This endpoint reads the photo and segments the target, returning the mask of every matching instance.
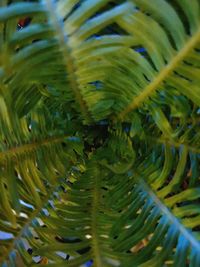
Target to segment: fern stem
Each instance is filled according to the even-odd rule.
[[[97,167],[95,168],[96,172],[94,174],[94,189],[93,193],[92,212],[92,221],[91,225],[92,233],[92,245],[94,257],[94,267],[103,267],[103,264],[101,259],[99,243],[97,229],[98,231],[98,215],[97,213],[99,204],[100,196],[100,180],[99,167]]]
[[[186,124],[197,125],[200,123],[200,117],[198,116],[196,117],[191,117],[187,119],[184,120],[185,125]],[[180,122],[180,119],[175,119],[172,121],[172,125],[175,125]]]
[[[172,61],[163,68],[159,73],[157,77],[150,83],[144,89],[138,96],[134,97],[134,98],[131,102],[118,116],[118,117],[122,122],[124,118],[124,117],[133,110],[137,108],[149,97],[158,89],[160,85],[175,69],[184,59],[192,49],[196,46],[200,39],[200,28],[186,44],[177,54],[172,60]]]
[[[190,151],[194,153],[200,153],[200,148],[197,148],[184,143],[178,142],[173,141],[168,139],[157,138],[148,136],[146,136],[147,139],[154,143],[158,143],[166,145],[173,147],[180,148],[182,146],[186,147],[188,151]]]
[[[23,154],[23,153],[32,151],[37,149],[42,146],[46,146],[53,143],[57,143],[61,142],[69,136],[65,135],[61,136],[56,136],[48,138],[44,140],[27,144],[21,145],[22,146],[13,147],[4,151],[0,151],[0,160],[5,158],[6,157],[11,157],[16,155],[17,154]]]
[[[91,122],[91,118],[85,101],[82,96],[80,92],[78,82],[77,83],[76,69],[74,59],[72,55],[72,49],[69,44],[68,39],[69,38],[63,34],[62,27],[63,29],[62,23],[59,18],[59,14],[58,16],[56,12],[56,7],[54,4],[54,0],[45,0],[46,5],[52,21],[55,28],[55,32],[56,32],[63,57],[63,61],[65,65],[68,76],[69,83],[75,97],[75,99],[79,106],[83,116],[85,119],[87,123]]]
[[[140,177],[138,177],[138,182],[141,186],[141,190],[142,190],[148,193],[149,196],[153,201],[159,209],[161,213],[167,217],[169,221],[170,222],[174,225],[185,238],[189,243],[190,243],[191,247],[195,248],[198,253],[200,253],[200,243],[194,236],[191,232],[192,231],[188,231],[186,227],[184,227],[181,223],[166,206],[160,200],[151,189],[144,180]]]
[[[15,247],[17,242],[22,236],[27,227],[31,224],[32,220],[38,215],[48,202],[55,191],[55,189],[59,186],[57,185],[59,184],[55,183],[50,190],[46,191],[48,192],[44,199],[42,199],[41,204],[39,207],[37,207],[28,219],[25,223],[21,228],[21,229],[9,245],[7,249],[7,253],[4,253],[4,256],[0,258],[0,263],[2,263],[8,258],[9,254]]]

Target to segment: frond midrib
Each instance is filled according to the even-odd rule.
[[[168,146],[177,148],[179,149],[181,147],[186,147],[188,151],[193,152],[191,153],[199,154],[200,152],[200,148],[198,148],[196,147],[183,142],[179,142],[172,140],[168,139],[164,137],[158,138],[160,137],[155,137],[146,135],[146,139],[150,141],[151,141],[151,143],[163,144]]]
[[[158,89],[159,89],[160,84],[172,73],[180,62],[184,60],[188,54],[196,45],[199,42],[200,38],[200,27],[196,32],[189,40],[185,45],[176,55],[171,61],[169,64],[168,64],[161,70],[153,81],[145,87],[143,91],[131,101],[131,102],[118,116],[121,122],[129,112],[130,113],[133,110],[141,106],[144,101],[149,97]]]
[[[99,241],[97,229],[98,229],[98,211],[100,196],[100,178],[99,171],[96,167],[96,172],[94,176],[94,182],[93,199],[91,213],[91,221],[92,239],[92,247],[94,258],[94,266],[97,267],[101,267],[103,266],[100,253]]]
[[[68,80],[72,91],[75,97],[75,99],[80,108],[83,117],[86,121],[88,123],[92,121],[87,105],[79,89],[78,83],[77,82],[76,71],[73,56],[72,58],[71,48],[68,41],[68,37],[64,35],[63,31],[62,30],[62,26],[56,13],[56,10],[54,10],[54,5],[52,1],[52,0],[48,1],[45,1],[48,10],[56,32],[58,37],[58,41],[60,46],[63,57],[63,61],[65,65],[68,76]]]
[[[157,207],[159,207],[161,214],[166,215],[169,221],[178,228],[180,233],[185,237],[193,248],[195,248],[200,254],[200,245],[199,241],[195,238],[193,234],[184,227],[181,223],[170,211],[160,200],[147,184],[145,182],[141,177],[138,177],[138,181],[141,187],[141,189],[148,193],[149,197],[153,200],[153,202],[157,204]]]
[[[24,153],[33,151],[41,147],[42,146],[47,146],[51,144],[54,144],[62,142],[62,141],[70,136],[67,135],[64,135],[60,136],[55,136],[44,139],[37,142],[27,143],[29,144],[24,144],[19,146],[13,147],[3,151],[0,151],[0,160],[1,160],[7,157],[12,157],[16,155],[22,154]]]
[[[28,219],[22,227],[21,229],[16,236],[15,236],[10,244],[7,249],[7,253],[5,253],[3,257],[0,258],[0,263],[3,263],[8,257],[11,252],[15,247],[16,246],[16,242],[21,238],[25,230],[31,223],[33,219],[37,217],[37,216],[45,206],[48,202],[52,196],[55,191],[55,190],[58,186],[56,182],[49,191],[48,189],[48,193],[42,201],[40,206],[36,208]]]

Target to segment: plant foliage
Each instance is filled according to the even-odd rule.
[[[7,239],[0,237],[0,263],[2,267],[10,266],[15,267],[32,266],[45,264],[52,267],[71,266],[76,267],[91,263],[95,267],[107,267],[118,266],[125,267],[200,266],[200,187],[199,183],[200,135],[200,0],[57,0],[42,0],[34,1],[0,0],[0,193],[0,231],[9,236]],[[17,26],[19,20],[29,17],[30,25],[19,30]]]

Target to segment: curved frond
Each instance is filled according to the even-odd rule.
[[[184,3],[180,4],[181,1],[177,1],[177,5],[181,5],[182,10],[180,11],[187,15],[187,27],[185,24],[186,22],[181,20],[172,6],[163,0],[152,3],[148,1],[137,1],[132,1],[142,10],[142,14],[140,11],[133,15],[125,18],[120,22],[127,31],[135,35],[138,41],[138,45],[141,45],[146,48],[146,51],[152,63],[153,76],[148,78],[150,82],[146,86],[142,88],[141,93],[137,94],[129,105],[121,112],[119,116],[121,119],[132,110],[140,106],[149,98],[154,96],[155,90],[167,90],[164,88],[178,88],[178,93],[186,96],[199,106],[198,94],[199,96],[198,89],[194,80],[196,81],[196,75],[192,73],[197,64],[187,64],[191,62],[191,58],[198,54],[198,50],[200,37],[199,24],[199,16],[198,12],[193,12],[193,19],[190,19],[191,15],[188,14],[188,3]],[[196,1],[194,1],[189,9],[196,7],[198,9],[200,4]],[[145,35],[151,32],[147,39]],[[176,37],[173,33],[174,30],[177,34]],[[168,20],[166,17],[167,13]]]
[[[115,238],[113,248],[120,252],[128,252],[127,259],[119,266],[186,266],[188,262],[192,266],[199,266],[199,259],[200,245],[199,236],[199,206],[200,188],[191,184],[189,189],[185,184],[187,180],[189,166],[186,165],[188,154],[186,149],[181,149],[179,153],[179,159],[176,160],[176,153],[173,153],[171,149],[166,149],[165,154],[165,163],[160,171],[155,165],[153,170],[150,163],[151,158],[139,165],[137,170],[133,170],[132,177],[132,186],[123,189],[123,199],[117,198],[113,194],[113,208],[121,212],[120,218],[114,224],[111,234]],[[189,176],[196,175],[193,171]],[[115,192],[115,186],[112,191]],[[177,166],[174,164],[177,161]]]
[[[0,193],[0,265],[17,267],[41,265],[82,267],[88,264],[95,267],[179,266],[200,267],[200,192],[199,183],[200,171],[199,167],[200,151],[200,77],[200,2],[196,0],[118,0],[38,0],[28,1],[2,0],[0,6]],[[20,26],[20,22],[24,17],[28,25]],[[1,233],[6,234],[8,239],[1,238]]]
[[[62,184],[65,189],[65,191],[59,195],[59,198],[54,198],[53,202],[54,208],[49,205],[46,206],[46,212],[39,213],[38,218],[42,223],[36,223],[32,224],[33,231],[25,232],[23,236],[27,241],[31,247],[33,252],[32,256],[37,255],[48,259],[49,266],[63,266],[64,263],[67,266],[80,266],[88,261],[93,261],[94,266],[111,266],[112,261],[116,261],[117,255],[112,250],[109,239],[109,234],[112,224],[112,218],[116,218],[108,206],[105,205],[104,199],[108,190],[105,184],[106,179],[102,179],[100,169],[92,159],[83,174],[76,170],[71,173],[76,181],[66,184],[64,181]]]
[[[6,263],[7,260],[13,261],[16,256],[13,250],[19,249],[23,234],[29,229],[30,225],[35,218],[40,213],[59,187],[60,178],[65,177],[68,170],[76,163],[78,154],[81,154],[81,144],[78,138],[68,135],[60,134],[61,129],[55,130],[56,123],[46,116],[43,117],[45,109],[39,109],[43,114],[35,112],[38,108],[30,113],[30,118],[25,118],[15,121],[15,135],[13,132],[12,138],[2,139],[7,141],[2,142],[0,155],[1,177],[1,189],[0,208],[2,216],[0,217],[1,231],[11,234],[10,239],[6,241],[0,240],[1,251],[0,254],[0,261]],[[26,144],[16,142],[15,136],[22,136],[26,133]],[[26,258],[22,253],[21,255],[26,263]],[[74,131],[74,129],[70,129],[68,132]],[[48,127],[45,123],[48,122]],[[10,132],[13,129],[9,128]],[[22,127],[16,127],[17,125]]]

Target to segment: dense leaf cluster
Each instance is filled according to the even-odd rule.
[[[194,0],[38,0],[34,1],[0,0],[0,7],[0,232],[0,263],[2,267],[19,267],[45,264],[53,267],[70,266],[76,267],[90,265],[96,267],[150,267],[178,266],[200,267],[200,188],[199,184],[200,134],[200,0]],[[26,27],[19,27],[19,20],[28,18]],[[8,238],[2,238],[6,233]]]

